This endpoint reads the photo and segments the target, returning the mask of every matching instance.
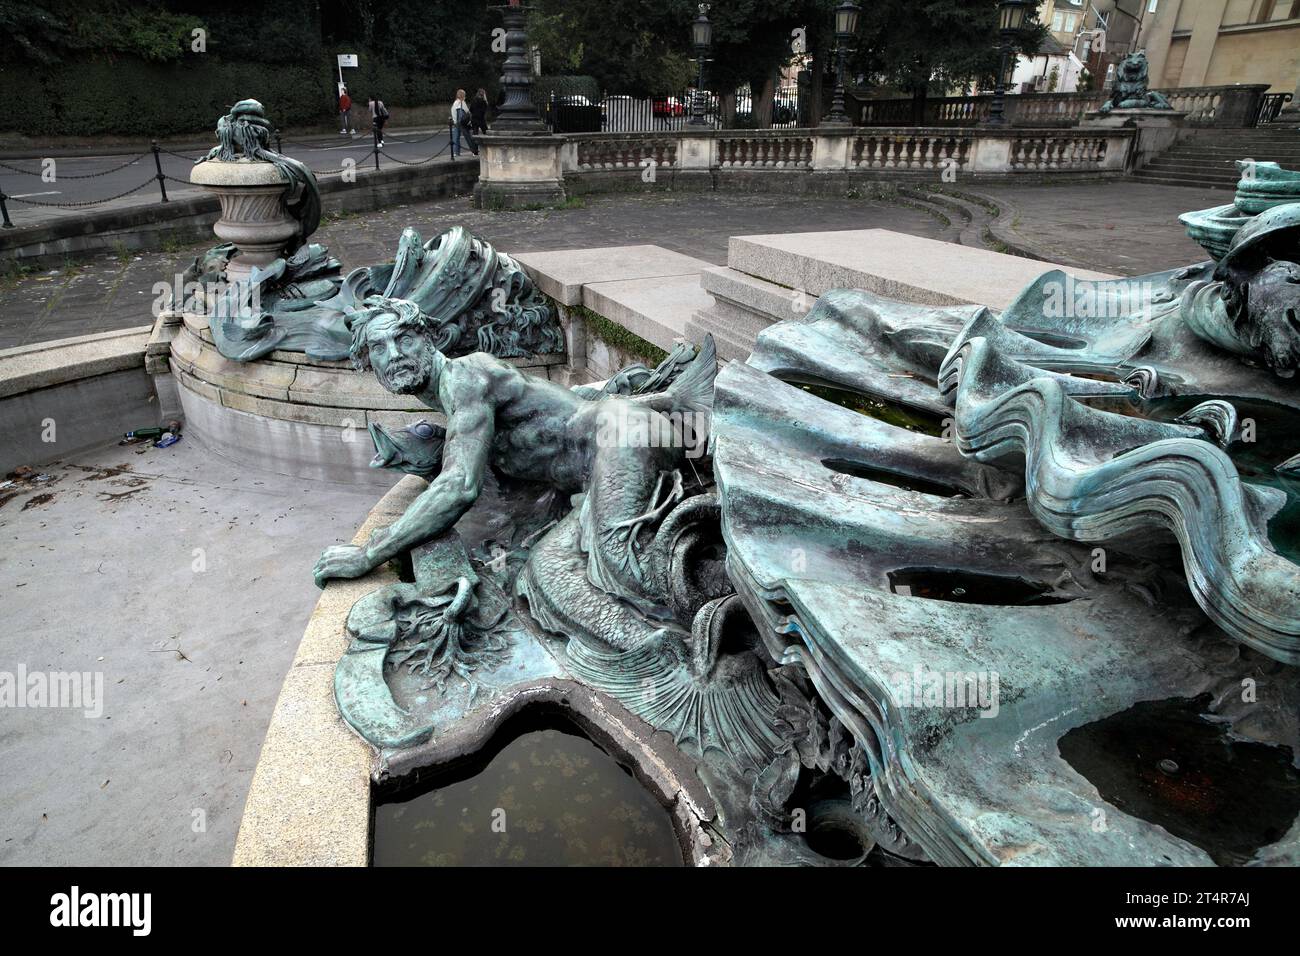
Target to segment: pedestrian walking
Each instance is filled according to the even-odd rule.
[[[451,107],[451,146],[452,158],[455,159],[459,153],[463,153],[462,142],[476,155],[478,155],[477,145],[473,137],[472,124],[472,114],[465,98],[467,92],[463,89],[457,89],[456,98]]]
[[[470,103],[470,109],[472,120],[472,130],[475,135],[487,133],[487,117],[489,105],[486,89],[480,88]]]
[[[384,147],[384,129],[390,115],[388,110],[382,100],[375,94],[371,94],[368,103],[372,121],[372,128],[379,148]]]
[[[340,135],[347,135],[354,132],[351,118],[352,100],[345,86],[340,85],[340,92],[338,100],[338,109],[340,116],[341,124]]]

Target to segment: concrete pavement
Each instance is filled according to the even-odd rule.
[[[328,218],[313,240],[325,243],[347,269],[389,260],[402,229],[411,224],[429,237],[453,225],[462,224],[508,253],[651,243],[718,264],[725,264],[727,240],[732,235],[881,228],[932,238],[968,241],[959,222],[938,219],[941,210],[912,203],[727,193],[661,193],[589,197],[581,205],[559,210],[498,213],[475,210],[465,198],[396,206],[383,212]],[[986,196],[1000,207],[999,221],[1015,234],[1016,243],[1045,259],[1110,273],[1136,275],[1202,260],[1201,250],[1186,237],[1176,215],[1216,203],[1213,191],[1120,182],[1051,186],[970,187],[969,192]],[[151,321],[157,283],[170,283],[213,240],[173,251],[126,256],[102,256],[48,271],[0,281],[0,348],[141,325]]]

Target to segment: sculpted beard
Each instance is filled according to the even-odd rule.
[[[399,394],[411,394],[421,391],[429,382],[433,369],[432,351],[425,349],[419,359],[403,358],[391,362],[379,376],[383,385],[389,390]]]

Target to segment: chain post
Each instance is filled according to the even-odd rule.
[[[161,167],[160,152],[160,148],[157,142],[153,141],[151,146],[156,166],[156,176],[159,186],[163,203],[169,202],[166,191],[165,184],[165,178]]]

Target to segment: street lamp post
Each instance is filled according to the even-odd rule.
[[[705,116],[704,97],[705,66],[707,55],[711,46],[711,24],[707,16],[709,5],[702,3],[698,6],[698,16],[692,23],[692,37],[698,63],[698,76],[692,109],[692,117],[688,125],[695,126],[707,126],[708,122]]]
[[[852,121],[845,111],[845,76],[847,55],[851,43],[857,32],[859,16],[861,11],[860,5],[850,0],[846,0],[835,7],[835,31],[837,44],[836,55],[836,82],[831,112],[823,121],[823,125],[851,127]]]
[[[989,125],[1005,125],[1005,97],[1007,90],[1008,59],[1012,48],[1012,41],[1015,35],[1023,27],[1030,0],[1001,0],[998,12],[999,16],[1000,60],[993,102],[990,107]]]
[[[500,7],[506,32],[506,55],[502,80],[505,96],[494,124],[494,129],[512,133],[541,133],[547,131],[531,98],[532,65],[530,61],[526,23],[526,11],[520,0],[509,0],[508,4]]]

